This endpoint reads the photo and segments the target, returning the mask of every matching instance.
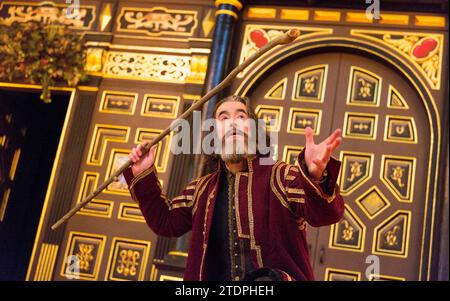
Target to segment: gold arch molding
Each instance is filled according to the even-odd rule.
[[[394,50],[379,44],[375,44],[358,37],[322,37],[302,40],[299,40],[286,47],[276,49],[265,54],[258,65],[254,66],[253,70],[245,75],[234,94],[245,96],[255,87],[258,79],[262,78],[265,74],[269,74],[279,66],[282,62],[295,56],[299,57],[307,51],[330,48],[351,49],[358,52],[363,55],[371,55],[377,57],[386,62],[395,70],[404,75],[420,97],[427,114],[430,131],[430,146],[428,163],[437,166],[433,171],[430,167],[427,172],[425,209],[424,212],[424,218],[425,222],[422,229],[422,239],[419,270],[419,279],[424,280],[430,280],[431,274],[431,262],[432,258],[434,225],[436,213],[435,211],[437,198],[437,179],[439,172],[441,133],[440,117],[435,100],[430,91],[430,86],[420,75],[420,71],[403,56]]]

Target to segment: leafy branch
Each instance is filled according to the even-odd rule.
[[[51,102],[51,95],[49,87],[55,85],[57,81],[65,81],[69,86],[73,87],[87,78],[84,68],[86,57],[86,49],[83,42],[83,37],[71,30],[65,25],[51,23],[33,22],[22,23],[14,22],[10,26],[0,25],[0,79],[12,81],[19,80],[34,84],[38,84],[42,85],[42,92],[40,98],[46,103]]]

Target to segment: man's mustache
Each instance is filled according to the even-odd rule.
[[[237,136],[244,136],[242,137],[246,138],[248,137],[247,133],[244,132],[238,129],[232,129],[228,131],[227,131],[224,136],[223,140],[224,140],[233,135],[233,134]]]

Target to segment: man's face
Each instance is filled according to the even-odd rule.
[[[228,101],[221,104],[216,111],[216,127],[219,139],[222,143],[222,147],[221,158],[226,162],[236,163],[244,159],[248,153],[248,142],[249,124],[248,126],[249,117],[246,106],[242,103],[237,101]]]

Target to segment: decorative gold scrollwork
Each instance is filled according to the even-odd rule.
[[[395,226],[392,230],[387,231],[385,235],[386,243],[390,246],[394,246],[398,244],[398,237],[397,235],[400,228],[399,226]]]
[[[358,92],[358,96],[360,96],[363,98],[368,98],[372,96],[373,84],[361,78],[359,78],[358,81],[361,85]]]
[[[364,243],[365,239],[366,227],[351,208],[346,204],[345,209],[344,215],[339,223],[332,225],[330,235],[329,248],[349,251],[364,252]]]
[[[440,34],[417,32],[388,31],[372,30],[368,30],[352,29],[351,35],[365,38],[376,42],[381,43],[403,55],[406,59],[417,67],[418,71],[422,74],[429,84],[432,89],[437,90],[441,88],[441,76],[443,68],[443,59],[444,35]]]
[[[367,181],[369,180],[372,175],[373,159],[374,155],[370,153],[354,152],[346,151],[342,151],[340,160],[342,161],[342,173],[340,176],[340,187],[342,195],[348,195],[350,194]]]
[[[371,127],[366,123],[358,122],[360,123],[355,123],[354,126],[355,129],[357,129],[361,131],[365,131],[369,129]]]
[[[245,27],[244,37],[243,38],[241,52],[239,58],[239,63],[241,63],[265,45],[276,37],[288,31],[291,27],[287,25],[281,26],[277,25],[273,25],[247,24]],[[304,39],[315,36],[324,35],[328,35],[332,33],[333,29],[329,28],[307,27],[299,27],[301,34],[298,39]],[[248,71],[252,69],[253,64],[240,73],[239,72],[238,78],[242,78]]]
[[[168,9],[164,7],[157,7],[149,9],[141,8],[123,7],[118,18],[117,27],[117,31],[122,32],[143,33],[152,36],[159,36],[165,34],[183,36],[192,36],[198,22],[197,17],[197,11],[191,10],[178,10]]]
[[[118,262],[118,265],[116,269],[118,274],[122,274],[124,276],[135,276],[137,272],[137,268],[139,265],[140,254],[139,252],[134,250],[129,249],[127,250],[121,250],[120,253],[120,258]]]
[[[404,202],[412,202],[414,189],[415,168],[416,164],[416,159],[412,157],[399,156],[387,155],[382,155],[382,167],[380,171],[380,176],[383,183],[385,183],[387,188],[397,197],[399,201]]]
[[[305,79],[304,83],[303,84],[302,91],[303,91],[307,94],[311,94],[316,92],[316,82],[318,79],[318,77],[316,76],[312,76],[312,77]]]
[[[76,254],[78,258],[79,262],[79,266],[80,270],[84,270],[85,271],[89,270],[91,262],[93,261],[94,257],[91,252],[94,250],[94,245],[90,244],[81,243],[77,245],[79,250]]]
[[[389,175],[392,180],[397,183],[397,185],[401,188],[402,188],[406,185],[402,182],[402,180],[404,176],[405,168],[403,168],[400,166],[395,166],[393,169],[391,174]]]
[[[351,163],[350,164],[350,177],[349,177],[346,179],[350,182],[353,182],[356,178],[361,176],[362,174],[361,168],[362,166],[361,162],[355,161]]]
[[[373,254],[377,254],[396,257],[407,258],[408,256],[409,237],[410,237],[411,212],[404,210],[398,210],[375,228],[374,233],[373,248],[372,250]]]
[[[360,67],[352,66],[350,69],[350,79],[348,84],[347,101],[347,105],[368,106],[379,106],[380,93],[382,80],[381,77],[370,71]]]
[[[103,69],[103,73],[105,76],[129,79],[143,79],[162,82],[185,83],[189,76],[191,71],[191,56],[155,54],[128,52],[109,51],[106,55],[106,61]]]
[[[387,33],[383,35],[383,40],[389,44],[394,46],[406,54],[420,65],[430,81],[435,84],[439,81],[438,77],[440,66],[440,59],[439,55],[440,43],[440,39],[434,36],[426,36],[422,38],[417,35],[406,35],[400,38],[392,38],[391,34]]]
[[[103,250],[106,240],[106,236],[95,234],[70,231],[64,258],[61,270],[61,276],[69,278],[72,277],[77,277],[77,279],[88,280],[97,280],[101,261],[103,254]],[[71,258],[77,258],[74,260],[66,260]],[[74,268],[78,266],[79,270]]]
[[[93,23],[96,17],[96,7],[92,5],[78,5],[77,9],[71,9],[74,4],[55,4],[54,2],[48,1],[39,3],[15,2],[3,1],[0,4],[0,22],[9,25],[15,22],[21,22],[23,23],[31,21],[42,22],[56,22],[67,25],[73,28],[87,30],[91,29]]]
[[[405,131],[406,128],[405,125],[396,125],[394,128],[395,133],[400,134],[398,135],[402,135]]]
[[[342,238],[346,241],[348,241],[353,240],[354,236],[354,229],[349,223],[347,220],[344,220],[341,222],[344,226],[342,230]]]
[[[297,124],[301,126],[302,128],[311,127],[313,123],[311,119],[301,118],[299,118],[297,122]]]
[[[108,268],[105,280],[129,280],[138,281],[143,279],[151,245],[148,241],[133,240],[133,239],[114,237],[112,245],[108,264]]]
[[[302,69],[296,72],[295,75],[294,85],[292,95],[292,100],[296,101],[309,102],[324,102],[325,89],[327,80],[328,69],[328,65],[323,64],[321,65],[317,65]]]

